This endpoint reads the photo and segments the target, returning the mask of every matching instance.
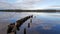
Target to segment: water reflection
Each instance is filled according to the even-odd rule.
[[[51,16],[52,15],[54,14],[54,15],[57,15],[57,13],[49,13],[50,14],[40,15],[36,17],[37,19],[43,20],[43,22],[42,23],[38,24],[38,26],[35,27],[36,29],[39,32],[42,34],[60,34],[60,17],[59,18],[60,14],[58,14],[59,16],[55,17],[54,16]],[[50,15],[50,16],[49,16]]]
[[[16,12],[13,12],[11,13],[11,12],[0,12],[0,15],[1,17],[0,17],[0,23],[2,23],[2,24],[5,23],[5,20],[6,22],[10,22],[10,23],[16,22],[18,20],[26,16],[33,14],[34,15],[34,18],[32,20],[31,28],[27,28],[28,23],[30,23],[30,20],[27,21],[20,27],[21,31],[18,32],[17,34],[20,34],[20,33],[23,34],[23,31],[25,27],[27,28],[27,34],[60,34],[60,13],[37,13],[35,12],[35,13],[34,12],[28,12],[28,13],[25,12],[25,13],[23,12],[22,13],[18,13],[18,12],[16,13]],[[6,17],[6,15],[8,16]],[[4,21],[4,22],[3,22]],[[2,28],[1,28],[2,29]]]

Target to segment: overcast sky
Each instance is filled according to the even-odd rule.
[[[58,7],[59,9],[60,5],[60,0],[0,0],[0,9],[45,9],[50,8],[54,8],[54,9]]]

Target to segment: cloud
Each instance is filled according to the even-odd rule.
[[[23,1],[20,0],[16,1],[16,3],[14,3],[13,7],[14,5],[16,9],[21,9],[19,8],[24,9],[32,9],[33,8],[34,10],[34,4],[38,3],[39,2],[41,1],[39,0],[21,0]]]
[[[59,9],[60,7],[54,7],[51,5],[60,5],[59,3],[60,3],[59,1],[55,0],[51,1],[53,0],[0,0],[0,9],[52,9],[50,8],[55,9],[53,8],[57,9],[55,8]]]
[[[12,9],[13,7],[11,4],[7,3],[1,3],[0,1],[0,9]]]
[[[24,4],[22,3],[28,4],[32,4],[40,2],[40,0],[19,0],[15,2],[17,3],[21,3]]]
[[[49,6],[45,9],[51,9],[60,10],[60,5],[51,5],[53,6]]]
[[[50,6],[50,8],[60,8],[60,5],[53,5],[55,6]]]
[[[13,0],[0,0],[0,9],[31,9],[32,8],[33,9],[34,8],[34,4],[39,3],[41,1],[39,0],[16,0],[12,2],[11,1]],[[9,3],[9,1],[10,1],[10,2]]]

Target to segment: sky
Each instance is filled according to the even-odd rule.
[[[32,10],[39,9],[60,9],[60,0],[0,0],[0,10],[3,9],[24,9],[22,10],[26,9],[24,10],[29,10],[32,9],[30,10],[34,9]]]

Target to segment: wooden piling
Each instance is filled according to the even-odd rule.
[[[26,28],[24,28],[24,34],[26,34]]]
[[[28,23],[28,28],[30,28],[30,23]]]

